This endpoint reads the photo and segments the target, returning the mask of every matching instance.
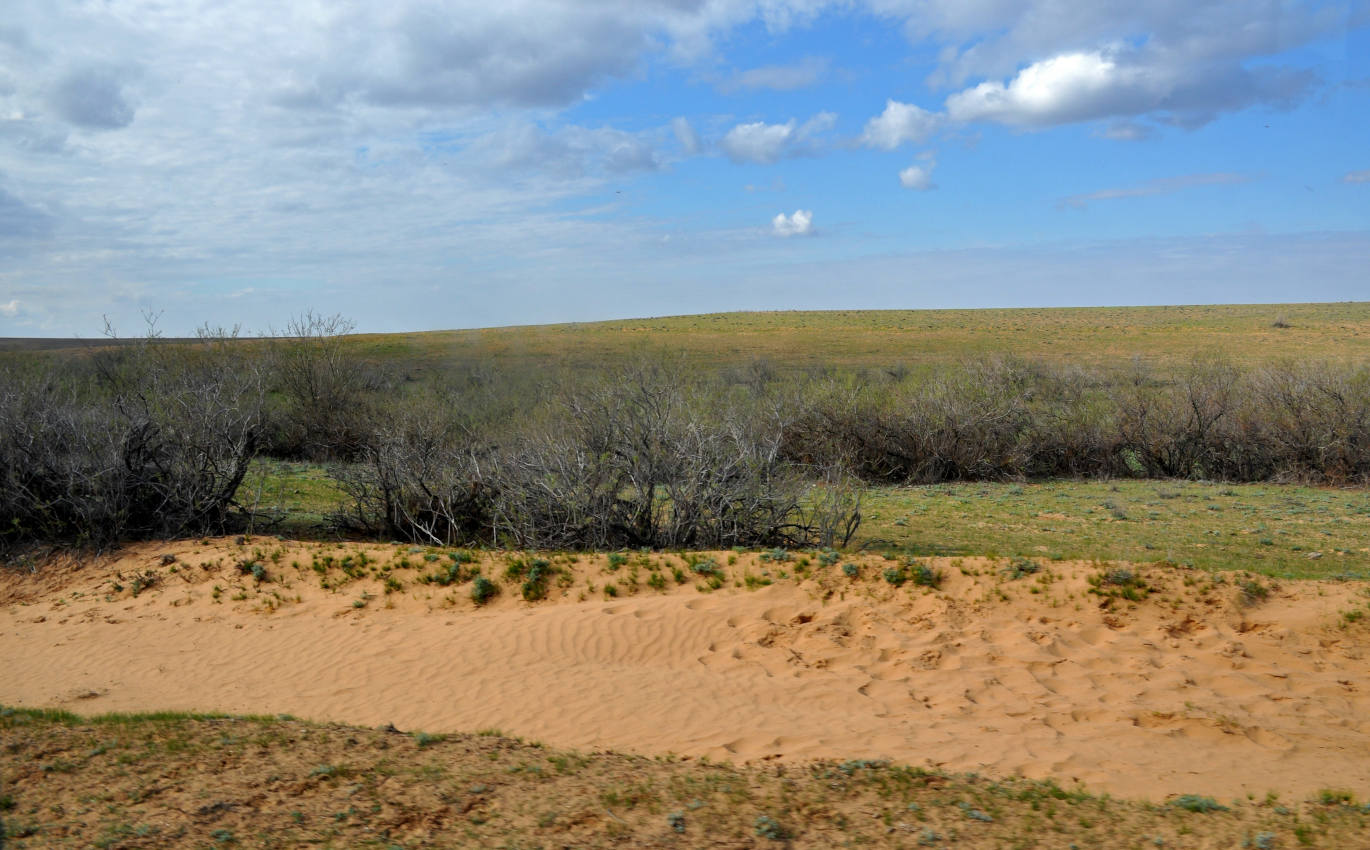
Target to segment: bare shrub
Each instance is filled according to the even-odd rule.
[[[644,365],[600,384],[568,391],[543,421],[523,433],[502,438],[498,447],[477,440],[470,431],[421,417],[404,429],[377,432],[364,469],[341,478],[353,500],[355,526],[378,528],[413,539],[456,541],[476,539],[533,548],[697,547],[743,545],[827,545],[848,540],[859,522],[858,495],[838,479],[826,484],[779,456],[779,437],[739,411],[687,391],[688,380],[657,365]]]
[[[41,540],[100,545],[125,537],[173,536],[221,531],[229,524],[234,496],[257,449],[262,431],[263,387],[259,368],[233,344],[234,332],[203,330],[194,342],[166,342],[154,332],[136,343],[98,349],[90,376],[51,366],[7,373],[0,387],[0,532],[7,543]]]
[[[347,336],[355,330],[355,324],[341,315],[328,316],[307,312],[290,320],[282,331],[272,331],[268,346],[273,384],[280,400],[273,414],[269,451],[275,456],[307,458],[317,460],[354,459],[362,455],[370,421],[378,406],[377,397],[387,393],[387,382],[381,372],[357,356]]]

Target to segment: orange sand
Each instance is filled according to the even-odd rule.
[[[992,561],[936,562],[947,576],[940,590],[890,587],[878,578],[887,561],[862,556],[863,579],[853,581],[831,566],[800,582],[747,554],[728,569],[731,578],[768,569],[778,576],[770,587],[703,592],[692,583],[605,599],[599,589],[608,577],[602,556],[581,556],[569,588],[555,586],[549,601],[524,603],[514,583],[484,609],[469,602],[469,585],[446,588],[414,582],[420,569],[396,570],[405,587],[388,595],[370,578],[325,591],[308,565],[316,544],[280,544],[287,552],[264,585],[232,568],[241,547],[222,541],[132,546],[110,562],[0,575],[0,703],[94,712],[169,709],[275,714],[436,732],[493,728],[560,746],[731,759],[883,758],[952,770],[1053,779],[1113,794],[1158,800],[1174,793],[1307,795],[1328,786],[1370,793],[1370,719],[1364,625],[1344,626],[1340,614],[1366,602],[1360,583],[1282,582],[1264,602],[1244,603],[1232,581],[1211,588],[1206,575],[1173,568],[1142,569],[1156,592],[1143,602],[1102,604],[1086,582],[1098,565],[1048,563],[1043,574],[1010,581]],[[151,568],[159,583],[133,598],[130,577]],[[373,557],[393,558],[400,548],[370,546]],[[499,575],[503,561],[490,558],[484,574]],[[165,552],[178,556],[175,573],[160,561]],[[366,589],[373,596],[362,609],[353,606]]]

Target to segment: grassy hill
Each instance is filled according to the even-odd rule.
[[[727,366],[764,361],[776,369],[919,367],[990,353],[1007,353],[1028,358],[1088,364],[1118,363],[1137,358],[1160,365],[1220,355],[1239,363],[1258,363],[1284,359],[1360,360],[1370,356],[1370,301],[1316,304],[951,310],[803,311],[710,314],[583,323],[386,334],[359,334],[348,338],[355,352],[375,362],[393,364],[415,375],[452,366],[491,364],[515,369],[546,364],[591,367],[642,353],[672,352],[704,365]],[[0,339],[0,352],[61,351],[88,347],[89,340]]]

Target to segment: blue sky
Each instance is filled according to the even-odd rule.
[[[888,308],[1364,300],[1370,295],[1370,8],[1358,2],[1119,0],[546,0],[293,3],[131,0],[7,0],[0,22],[0,335],[98,335],[105,318],[134,333],[150,312],[173,334],[207,323],[268,332],[304,310],[346,314],[364,331],[417,330],[745,309]]]

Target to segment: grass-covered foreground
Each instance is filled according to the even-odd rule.
[[[1370,815],[1350,794],[1330,788],[1310,800],[1219,800],[1196,793],[1156,802],[1118,801],[1038,782],[946,775],[869,761],[741,767],[667,758],[559,751],[491,732],[446,736],[309,723],[289,718],[242,718],[161,714],[82,718],[62,712],[0,708],[0,816],[9,848],[460,847],[714,847],[1229,848],[1364,847]]]

